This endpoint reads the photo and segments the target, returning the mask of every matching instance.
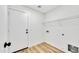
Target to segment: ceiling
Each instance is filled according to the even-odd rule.
[[[28,5],[24,7],[28,7],[38,11],[44,13],[46,13],[50,11],[55,9],[56,8],[60,6],[58,5]]]

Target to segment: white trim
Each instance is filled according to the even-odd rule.
[[[43,22],[43,24],[47,24],[50,23],[63,21],[70,20],[74,19],[79,18],[79,15],[74,15],[76,16],[73,16],[65,18],[57,19],[58,20],[47,21]]]
[[[23,13],[27,13],[24,11],[13,8],[9,8],[11,7],[7,8],[15,11],[17,11]]]

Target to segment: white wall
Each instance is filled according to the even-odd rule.
[[[38,44],[44,41],[45,40],[41,38],[43,38],[43,33],[42,35],[43,31],[43,28],[42,30],[43,26],[42,24],[44,17],[45,16],[41,13],[26,7],[20,6],[9,6],[9,8],[12,8],[17,9],[23,11],[24,11],[28,14],[29,20],[29,43],[30,41],[29,45],[30,47],[34,45]]]
[[[79,35],[78,37],[79,33],[79,23],[78,25],[79,19],[78,21],[79,17],[78,19],[72,19],[70,20],[72,21],[67,21],[69,20],[71,19],[66,20],[66,21],[63,21],[65,17],[66,18],[74,16],[78,16],[79,14],[79,6],[61,6],[61,7],[53,11],[48,13],[47,15],[46,13],[46,18],[45,22],[48,22],[49,20],[51,23],[46,24],[48,23],[46,23],[45,28],[46,31],[47,29],[50,30],[50,31],[51,32],[46,34],[45,32],[46,38],[45,36],[46,42],[47,42],[53,45],[66,52],[70,52],[66,49],[68,49],[67,45],[70,44],[74,45],[75,46],[79,47],[79,43],[78,45],[79,41]],[[63,19],[62,21],[52,22],[51,21],[58,20],[60,20]],[[62,36],[62,34],[63,32],[65,36]]]
[[[72,16],[79,15],[79,6],[77,5],[63,5],[61,6],[57,7],[59,8],[55,8],[57,9],[46,14],[46,21],[56,20],[69,17]]]

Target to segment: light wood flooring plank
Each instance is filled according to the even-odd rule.
[[[42,43],[37,45],[27,49],[25,49],[22,51],[16,52],[19,53],[64,53],[64,52],[57,48],[53,46],[52,46],[49,44],[45,42]]]

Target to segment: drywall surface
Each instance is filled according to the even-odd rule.
[[[9,8],[11,8],[23,11],[25,12],[26,15],[27,13],[28,18],[28,22],[29,26],[28,24],[29,32],[29,36],[28,37],[29,41],[27,42],[29,42],[29,46],[27,47],[30,47],[39,43],[43,42],[44,41],[43,36],[42,32],[43,34],[43,28],[42,30],[43,26],[42,24],[44,17],[45,16],[41,13],[26,7],[20,6],[9,6]]]
[[[59,8],[57,8],[54,10],[46,14],[46,21],[58,20],[64,18],[71,17],[77,15],[79,15],[79,6],[77,5],[64,5],[60,6]]]
[[[61,6],[61,7],[51,12],[46,15],[46,21],[45,22],[47,23],[44,24],[45,28],[46,26],[45,31],[47,30],[49,30],[49,33],[47,33],[45,32],[45,36],[46,34],[45,38],[47,41],[47,42],[52,44],[53,45],[66,52],[70,52],[68,50],[68,44],[72,44],[71,45],[79,47],[79,35],[78,37],[79,33],[79,18],[69,19],[65,20],[67,19],[64,20],[64,18],[73,17],[71,16],[76,16],[77,15],[78,17],[79,13],[79,6]],[[62,21],[55,21],[56,20],[61,20],[62,18]],[[49,20],[51,22],[48,23]],[[54,20],[55,22],[53,22]],[[62,35],[63,34],[65,35]]]

